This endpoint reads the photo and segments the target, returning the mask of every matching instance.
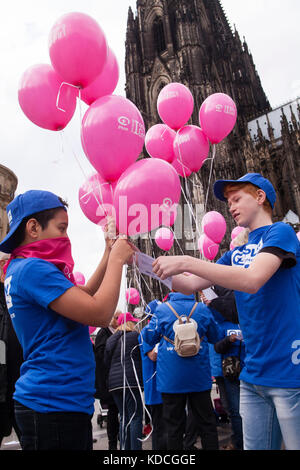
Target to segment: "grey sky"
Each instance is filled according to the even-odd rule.
[[[48,34],[53,24],[62,14],[73,11],[81,11],[92,16],[98,21],[105,33],[109,44],[116,54],[120,68],[120,78],[116,93],[124,96],[124,70],[125,40],[128,6],[135,10],[136,0],[62,0],[11,0],[1,4],[0,34],[1,80],[0,92],[1,114],[1,163],[14,171],[19,179],[17,194],[30,189],[44,189],[53,191],[69,201],[70,226],[69,233],[73,246],[73,254],[75,261],[75,270],[81,271],[87,278],[96,266],[104,247],[102,230],[87,220],[80,210],[77,196],[79,186],[83,183],[85,176],[93,171],[82,151],[80,143],[80,118],[87,108],[84,104],[78,105],[77,110],[71,122],[62,133],[44,130],[33,124],[24,116],[18,104],[17,96],[19,79],[27,67],[39,63],[50,63],[48,51]],[[299,37],[300,0],[223,0],[222,3],[231,25],[235,23],[241,37],[245,36],[262,81],[263,86],[272,105],[280,104],[300,94]]]

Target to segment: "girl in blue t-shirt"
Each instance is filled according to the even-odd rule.
[[[234,290],[246,351],[245,364],[241,374],[241,392],[240,411],[243,422],[244,449],[254,450],[265,449],[280,449],[283,437],[286,449],[300,450],[300,253],[300,245],[295,232],[289,225],[279,222],[272,224],[272,211],[277,196],[271,182],[256,173],[249,173],[236,180],[220,180],[215,183],[214,190],[216,197],[228,203],[229,210],[238,225],[249,229],[249,239],[247,243],[226,253],[216,264],[186,256],[171,256],[159,257],[153,264],[153,272],[162,279],[173,276],[172,288],[187,294],[202,290],[215,284]],[[183,275],[189,271],[190,276]]]
[[[21,445],[24,450],[44,450],[57,449],[92,450],[92,432],[91,419],[93,412],[95,373],[95,361],[88,326],[107,327],[114,313],[118,300],[123,266],[133,254],[132,248],[125,239],[118,239],[115,243],[107,236],[105,252],[97,269],[85,286],[77,286],[72,273],[74,265],[71,253],[71,244],[67,234],[68,222],[66,203],[51,192],[32,190],[18,196],[6,207],[11,230],[0,244],[0,251],[12,254],[6,268],[5,285],[6,302],[17,335],[23,350],[24,361],[21,368],[20,377],[16,383],[14,396],[17,422],[21,432]],[[112,230],[114,225],[111,220],[107,229]]]

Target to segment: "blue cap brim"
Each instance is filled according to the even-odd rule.
[[[217,180],[214,184],[213,188],[216,198],[222,201],[226,201],[225,202],[228,200],[224,197],[224,190],[226,185],[229,184],[237,183],[241,183],[241,181],[233,180]]]
[[[21,222],[12,229],[9,232],[0,244],[0,251],[10,254],[14,249],[15,248],[14,243],[14,239],[13,241],[12,236],[15,232],[19,226],[22,221],[19,221]]]

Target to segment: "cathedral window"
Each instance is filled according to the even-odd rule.
[[[153,33],[155,48],[158,53],[159,54],[165,51],[166,49],[166,44],[165,39],[163,22],[162,18],[158,18],[154,21],[153,28]]]

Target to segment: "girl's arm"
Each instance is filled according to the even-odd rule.
[[[72,287],[63,294],[49,304],[50,308],[60,314],[75,321],[91,326],[107,327],[108,326],[117,306],[122,276],[123,265],[130,260],[134,252],[132,248],[126,240],[118,239],[113,246],[108,259],[106,271],[101,284],[96,293],[92,296],[78,287]]]
[[[103,280],[105,274],[110,253],[112,247],[115,241],[116,237],[116,227],[115,220],[109,216],[107,225],[103,228],[105,240],[105,251],[101,260],[97,268],[90,279],[88,281],[85,286],[80,286],[80,288],[92,296],[96,293],[100,286]]]

